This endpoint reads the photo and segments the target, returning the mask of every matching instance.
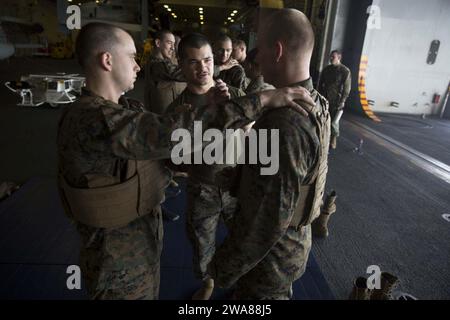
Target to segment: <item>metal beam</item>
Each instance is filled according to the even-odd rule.
[[[184,0],[163,0],[165,1],[158,2],[158,4],[163,5],[165,4],[170,5],[177,5],[203,7],[207,7],[228,8],[239,9],[243,7],[243,1],[229,0],[194,0],[187,2]]]

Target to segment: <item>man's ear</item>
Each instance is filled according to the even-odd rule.
[[[103,52],[100,56],[100,60],[101,66],[105,71],[111,71],[112,69],[112,57],[111,53],[107,52]]]
[[[161,40],[159,39],[155,39],[155,46],[158,48],[160,48],[161,42]]]
[[[281,59],[284,53],[283,51],[284,49],[283,44],[279,41],[278,40],[275,44],[275,61],[278,63]]]

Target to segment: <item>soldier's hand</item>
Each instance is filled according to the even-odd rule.
[[[229,61],[224,64],[220,66],[219,65],[219,70],[221,71],[228,70],[235,66],[239,64],[239,62],[238,61],[234,59],[230,59]]]
[[[229,100],[231,96],[229,92],[229,89],[225,82],[221,81],[223,80],[217,79],[216,82],[215,87],[211,88],[208,93],[208,98],[209,104],[217,104],[226,100]]]
[[[300,87],[287,87],[279,89],[263,91],[259,93],[261,103],[263,107],[273,108],[282,107],[291,107],[295,109],[306,117],[315,105],[314,101],[311,97],[310,93],[307,89]],[[296,99],[299,103],[295,102]]]

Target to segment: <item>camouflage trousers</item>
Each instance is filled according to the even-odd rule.
[[[189,178],[187,186],[187,233],[193,248],[193,262],[194,272],[197,278],[204,280],[208,278],[207,267],[215,252],[216,246],[216,230],[221,216],[226,226],[229,227],[236,208],[236,204],[237,200],[217,186],[201,183]]]
[[[241,300],[290,300],[293,294],[292,287],[293,283],[303,275],[305,271],[312,243],[311,236],[311,226],[309,225],[297,231],[293,228],[289,228],[281,240],[269,252],[254,268],[238,280],[235,287],[234,299]]]
[[[337,107],[332,108],[330,105],[331,126],[331,137],[338,137],[340,134],[339,125],[339,121],[335,123],[333,120],[335,117],[338,111]]]
[[[158,299],[160,280],[160,258],[162,249],[163,229],[161,210],[159,206],[152,213],[133,221],[126,226],[115,229],[108,229],[96,228],[77,223],[77,228],[81,238],[80,265],[83,277],[90,299],[123,300],[149,300]]]

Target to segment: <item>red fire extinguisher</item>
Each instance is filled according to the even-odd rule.
[[[440,101],[441,96],[438,94],[434,94],[432,103],[434,104],[438,104]]]

